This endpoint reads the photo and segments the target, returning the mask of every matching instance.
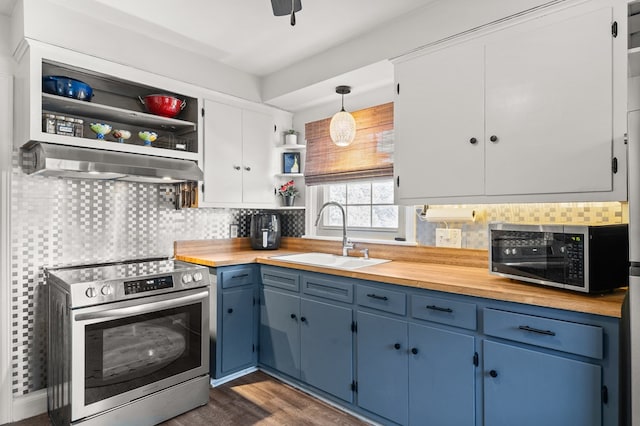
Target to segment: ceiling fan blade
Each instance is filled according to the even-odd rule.
[[[274,16],[282,16],[289,15],[293,12],[291,11],[292,0],[271,0],[273,11]],[[294,12],[298,12],[302,9],[301,0],[294,0]]]

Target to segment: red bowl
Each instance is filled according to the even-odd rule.
[[[186,105],[186,101],[167,95],[150,95],[139,99],[143,104],[149,113],[165,117],[172,118],[176,117]]]

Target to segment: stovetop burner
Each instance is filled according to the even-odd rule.
[[[148,296],[193,288],[208,286],[210,282],[207,268],[205,267],[168,258],[149,258],[99,264],[79,265],[47,269],[47,279],[49,284],[60,286],[64,291],[70,294],[72,308],[110,302],[144,296]]]

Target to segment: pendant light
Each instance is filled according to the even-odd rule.
[[[351,92],[350,86],[338,86],[336,89],[336,93],[342,95],[342,109],[332,117],[330,124],[330,136],[335,145],[341,147],[345,147],[351,144],[355,138],[356,130],[356,122],[352,115],[344,109],[344,95]]]

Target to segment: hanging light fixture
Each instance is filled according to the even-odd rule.
[[[330,124],[330,136],[335,145],[342,147],[350,145],[354,140],[356,132],[356,122],[352,115],[344,109],[344,95],[351,92],[350,86],[338,86],[336,89],[336,93],[342,95],[342,109],[332,117]]]

